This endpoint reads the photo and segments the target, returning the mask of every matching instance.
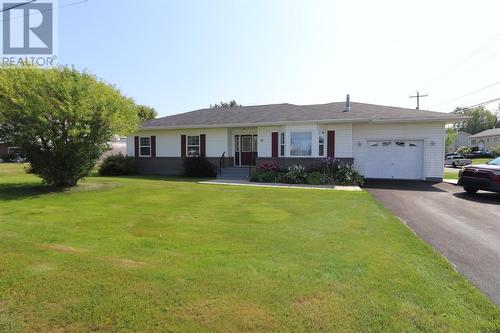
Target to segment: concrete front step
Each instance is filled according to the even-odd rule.
[[[229,168],[224,168],[222,169],[222,173],[221,175],[217,175],[217,179],[247,179],[249,174],[249,172],[248,168],[236,168],[233,167]]]

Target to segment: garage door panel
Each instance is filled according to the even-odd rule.
[[[394,140],[374,141],[367,141],[368,145],[368,149],[367,160],[365,166],[365,177],[370,178],[408,179],[423,179],[423,141]]]

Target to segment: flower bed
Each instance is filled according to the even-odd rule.
[[[316,165],[306,168],[300,165],[296,165],[283,169],[276,163],[262,163],[251,176],[251,181],[255,182],[278,183],[300,184],[321,185],[362,185],[364,181],[363,177],[352,165],[337,159],[327,158]]]

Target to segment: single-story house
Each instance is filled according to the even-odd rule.
[[[453,142],[449,145],[448,149],[449,151],[447,152],[456,152],[459,147],[465,146],[469,146],[471,134],[470,134],[466,132],[460,131],[456,133],[456,136]]]
[[[492,150],[500,145],[500,128],[494,128],[478,133],[474,135],[470,136],[470,146],[477,147],[482,150]]]
[[[7,142],[1,142],[0,140],[0,158],[5,155],[12,154],[20,152],[20,149],[11,144]]]
[[[184,156],[206,156],[217,168],[221,158],[225,159],[226,166],[241,167],[273,161],[284,167],[296,164],[306,166],[328,157],[341,159],[352,163],[366,178],[380,178],[438,180],[442,179],[445,150],[445,125],[460,120],[460,115],[352,102],[344,102],[310,105],[277,104],[234,107],[214,109],[203,109],[146,121],[135,134],[127,138],[127,155],[136,157],[139,172],[145,174],[180,174]]]

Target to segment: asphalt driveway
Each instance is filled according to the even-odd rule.
[[[402,219],[422,238],[430,244],[452,262],[456,268],[498,305],[500,305],[500,194],[479,191],[477,195],[473,196],[466,194],[459,186],[443,183],[432,183],[407,181],[369,180],[365,187],[378,200]]]

